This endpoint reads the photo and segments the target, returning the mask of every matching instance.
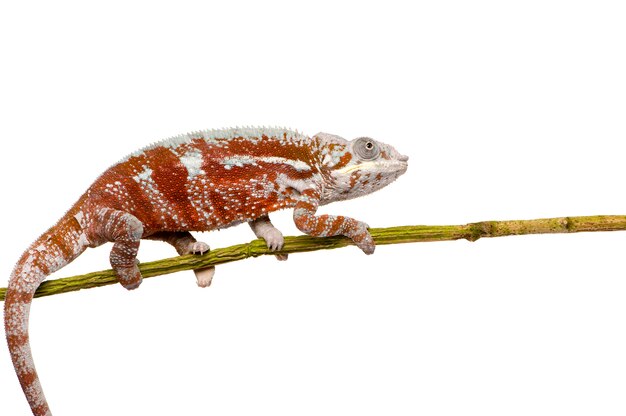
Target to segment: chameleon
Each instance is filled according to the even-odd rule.
[[[209,250],[208,244],[195,240],[190,231],[212,231],[247,222],[256,236],[263,239],[280,261],[288,256],[280,253],[284,243],[283,234],[270,222],[269,213],[292,207],[295,226],[305,234],[320,237],[344,235],[366,254],[374,253],[375,244],[365,223],[346,216],[316,215],[319,206],[368,194],[386,186],[407,171],[408,158],[389,145],[365,136],[349,141],[333,134],[319,133],[311,137],[288,128],[238,128],[207,130],[184,134],[151,144],[125,157],[102,174],[55,225],[41,235],[21,256],[11,273],[4,305],[4,323],[9,350],[16,373],[33,415],[52,415],[34,365],[28,330],[30,308],[36,289],[47,276],[71,262],[87,249],[113,242],[108,260],[123,288],[131,290],[141,285],[142,277],[138,267],[137,255],[141,239],[159,240],[171,244],[179,254],[203,254]],[[214,266],[195,271],[197,284],[202,287],[210,286],[215,271]]]

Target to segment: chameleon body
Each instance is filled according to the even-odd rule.
[[[343,216],[315,215],[318,206],[367,194],[386,186],[407,170],[407,158],[390,146],[365,137],[349,141],[323,132],[311,137],[290,130],[274,128],[237,128],[205,131],[178,136],[151,145],[124,158],[101,175],[58,222],[31,245],[20,258],[11,275],[5,301],[5,329],[11,357],[20,383],[34,415],[51,414],[36,372],[29,343],[28,326],[29,311],[34,292],[46,277],[72,261],[88,248],[112,242],[110,262],[121,284],[128,289],[135,289],[142,281],[136,258],[141,239],[161,240],[172,244],[179,254],[202,253],[210,249],[206,244],[196,241],[189,231],[209,231],[248,222],[256,235],[264,239],[271,249],[279,251],[283,244],[283,236],[270,222],[268,214],[279,209],[293,208],[293,218],[298,230],[314,236],[346,235],[366,254],[373,254],[375,246],[365,223]],[[199,286],[209,286],[215,268],[207,268],[196,273]],[[277,254],[278,259],[285,259],[286,255]]]

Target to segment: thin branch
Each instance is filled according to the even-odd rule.
[[[565,217],[532,220],[488,221],[461,225],[425,226],[419,225],[369,229],[377,245],[419,242],[444,241],[463,239],[474,242],[480,238],[533,234],[589,232],[626,230],[626,216],[597,216]],[[262,240],[258,239],[248,243],[213,250],[203,255],[186,255],[140,264],[139,268],[144,278],[152,277],[176,272],[201,268],[269,254],[277,254],[268,249]],[[38,288],[35,298],[113,284],[117,282],[113,270],[105,270],[76,276],[46,281]],[[350,239],[343,237],[318,238],[307,236],[285,237],[284,249],[279,253],[295,253],[344,247],[352,244]],[[7,288],[0,288],[0,300],[4,300]]]

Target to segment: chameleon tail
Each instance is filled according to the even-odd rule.
[[[34,415],[38,416],[51,415],[34,364],[29,342],[28,327],[30,306],[36,289],[47,276],[61,268],[76,258],[86,249],[88,243],[74,214],[76,210],[72,209],[54,226],[47,231],[26,250],[16,265],[11,275],[7,289],[4,307],[5,317],[5,331],[12,361],[20,383]]]

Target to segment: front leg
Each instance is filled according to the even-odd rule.
[[[273,251],[277,251],[281,250],[284,244],[284,238],[282,233],[278,229],[274,227],[270,220],[268,215],[264,215],[248,223],[256,236],[265,240],[268,248]],[[287,254],[275,254],[276,258],[282,261],[287,260],[288,256]]]
[[[197,241],[189,232],[183,231],[179,232],[161,231],[145,237],[147,239],[163,241],[168,243],[174,247],[179,255],[194,254],[203,254],[211,249],[206,243]],[[194,270],[198,286],[202,287],[206,287],[210,286],[213,277],[215,273],[215,266],[210,266],[206,268],[198,269]]]
[[[318,191],[313,189],[307,189],[302,192],[299,200],[295,206],[293,215],[294,221],[299,230],[312,236],[321,237],[341,235],[351,238],[356,245],[366,254],[372,254],[375,249],[375,244],[368,230],[368,226],[364,223],[349,217],[328,215],[315,215],[320,202],[320,195]]]

